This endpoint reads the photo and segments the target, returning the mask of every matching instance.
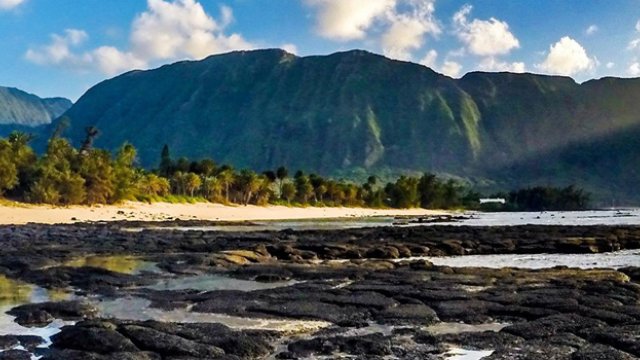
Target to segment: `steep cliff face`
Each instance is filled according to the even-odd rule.
[[[360,50],[323,57],[299,58],[278,49],[252,52],[238,52],[209,58],[200,62],[184,62],[145,72],[133,72],[102,83],[92,89],[66,114],[72,121],[73,138],[78,140],[85,125],[97,125],[104,134],[98,143],[113,148],[128,139],[139,148],[143,163],[153,163],[162,145],[167,142],[174,153],[194,157],[209,156],[241,166],[265,167],[286,164],[290,166],[325,171],[341,168],[392,165],[400,167],[454,167],[472,160],[482,147],[479,132],[479,112],[473,100],[453,80],[420,65],[394,61]]]

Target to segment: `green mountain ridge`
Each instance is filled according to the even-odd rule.
[[[0,87],[0,126],[15,127],[35,127],[49,124],[70,108],[72,104],[70,100],[62,98],[42,98],[15,88]]]
[[[532,179],[526,165],[551,159],[566,161],[577,156],[554,156],[574,147],[585,147],[584,154],[596,154],[597,139],[622,137],[628,143],[625,131],[640,125],[640,79],[603,78],[579,84],[567,77],[524,74],[473,72],[460,79],[450,78],[418,64],[391,60],[379,55],[357,50],[323,56],[297,57],[278,49],[235,52],[212,56],[201,61],[182,62],[147,71],[133,71],[103,82],[90,89],[64,116],[71,119],[70,136],[77,145],[83,140],[85,126],[97,126],[102,132],[95,145],[113,149],[128,140],[138,148],[141,164],[155,167],[162,146],[168,143],[174,155],[193,158],[212,157],[217,161],[260,170],[281,165],[328,174],[362,167],[373,173],[381,169],[396,169],[443,172],[465,177],[487,178],[496,183],[496,188],[527,183]],[[580,182],[586,179],[575,176],[591,170],[589,162],[580,160],[581,173],[556,168],[557,183]],[[604,172],[587,178],[593,184],[604,183],[620,174]],[[640,148],[623,147],[633,155],[610,154],[633,165],[632,157],[640,154]],[[640,176],[634,175],[617,192],[622,195],[636,179],[640,182]],[[618,147],[609,146],[606,151],[617,151]]]

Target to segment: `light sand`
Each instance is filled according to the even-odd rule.
[[[191,204],[179,204],[157,203],[151,204],[130,202],[121,205],[86,207],[81,206],[63,207],[40,206],[19,204],[13,205],[0,205],[0,225],[35,223],[49,224],[83,222],[88,221],[113,221],[124,220],[159,221],[175,219],[188,220],[233,221],[304,219],[320,219],[358,217],[387,216],[431,215],[446,214],[446,212],[420,209],[408,209],[404,210],[392,209],[385,210],[356,208],[319,208],[309,207],[305,208],[276,206],[226,206],[218,204],[203,203]]]

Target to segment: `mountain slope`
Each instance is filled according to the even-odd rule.
[[[294,167],[324,171],[353,166],[369,166],[393,163],[400,167],[454,167],[468,162],[478,148],[477,112],[471,100],[451,79],[418,65],[393,61],[366,52],[356,51],[323,57],[299,58],[279,50],[239,52],[209,58],[201,62],[183,62],[151,71],[130,73],[100,84],[88,91],[66,115],[71,118],[73,139],[81,139],[84,125],[97,125],[105,135],[98,140],[98,145],[117,146],[126,138],[138,146],[143,163],[152,165],[165,141],[176,154],[194,157],[210,156],[239,166],[270,167],[285,164]]]
[[[615,144],[615,139],[640,126],[640,80],[606,78],[577,85],[571,78],[542,75],[474,72],[456,81],[421,65],[391,60],[378,55],[356,50],[327,56],[297,57],[280,50],[259,50],[216,55],[201,61],[183,62],[148,71],[134,71],[96,85],[85,94],[65,115],[71,119],[70,137],[78,144],[83,140],[85,126],[96,126],[104,133],[95,144],[113,149],[128,140],[139,148],[141,163],[146,166],[156,166],[162,145],[168,144],[174,156],[209,157],[238,166],[262,169],[282,165],[325,173],[365,167],[370,171],[383,168],[446,172],[467,177],[488,177],[505,186],[515,186],[527,179],[528,169],[537,161],[568,161],[577,157],[554,156],[578,147],[586,154],[598,153],[599,139],[607,139],[606,144]],[[620,162],[634,164],[633,156],[640,155],[640,150],[632,146],[623,148],[633,154],[620,157]],[[578,159],[583,173],[596,169],[583,159]],[[571,175],[558,170],[558,183],[573,180]],[[597,174],[600,183],[617,174]],[[620,151],[619,147],[607,146],[606,151]],[[517,177],[504,173],[517,168]],[[629,186],[636,178],[632,176],[625,184]],[[606,167],[606,155],[599,168]]]
[[[62,98],[51,98],[43,99],[36,96],[14,88],[0,87],[0,125],[10,125],[34,127],[51,123],[53,119],[57,118],[70,108],[72,104],[70,100]]]

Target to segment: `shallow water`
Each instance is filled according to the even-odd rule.
[[[560,211],[542,212],[499,212],[493,213],[471,212],[465,212],[463,215],[470,217],[469,219],[455,222],[443,223],[437,225],[498,226],[505,226],[526,225],[530,224],[535,225],[580,225],[584,226],[591,225],[640,225],[640,209],[631,209],[629,210],[606,210],[584,211],[570,211],[564,212]]]
[[[280,231],[285,229],[302,230],[321,230],[352,229],[357,228],[391,226],[399,222],[408,222],[404,226],[462,225],[475,226],[509,226],[533,224],[538,225],[640,225],[640,209],[622,210],[571,211],[567,212],[558,211],[544,212],[495,212],[491,213],[468,211],[470,212],[455,213],[456,216],[468,217],[468,219],[448,222],[418,223],[411,223],[412,218],[398,220],[393,217],[383,216],[328,219],[284,220],[262,221],[253,222],[249,225],[241,223],[234,225],[179,227],[151,227],[147,229],[190,231],[217,231],[240,232],[265,231]],[[144,228],[126,228],[125,231],[142,231]]]
[[[322,219],[282,220],[255,221],[250,224],[237,223],[238,225],[200,226],[148,227],[142,228],[124,228],[125,231],[142,231],[145,229],[158,230],[196,231],[212,231],[235,232],[270,231],[279,231],[287,229],[300,230],[324,230],[347,229],[370,227],[391,226],[395,221],[394,217],[375,216],[373,217],[365,217]]]
[[[609,253],[587,254],[544,254],[520,255],[510,254],[488,255],[473,255],[438,257],[419,257],[399,259],[393,261],[427,260],[438,266],[463,267],[478,267],[497,268],[510,267],[528,269],[537,269],[552,268],[558,266],[565,266],[575,268],[587,269],[602,268],[610,268],[617,269],[630,266],[640,266],[640,250],[625,250]]]
[[[439,323],[422,328],[428,332],[435,335],[456,334],[468,332],[483,332],[487,331],[498,332],[511,324],[501,323],[473,324],[469,324],[450,322],[442,322],[444,323]]]
[[[160,273],[161,271],[154,262],[146,261],[133,256],[87,256],[73,259],[68,261],[63,264],[64,266],[80,268],[81,267],[93,267],[108,270],[114,272],[132,275],[138,275],[144,272]]]
[[[445,359],[450,360],[479,360],[489,356],[493,354],[494,350],[469,350],[457,348],[454,348],[445,354]]]
[[[150,320],[165,322],[194,323],[219,323],[235,329],[271,330],[286,333],[302,333],[316,331],[332,325],[331,323],[320,321],[304,321],[300,320],[245,318],[220,314],[200,313],[192,312],[187,309],[177,309],[169,311],[150,307],[151,302],[146,299],[130,297],[111,300],[99,300],[92,302],[99,310],[99,316],[107,318],[115,318],[123,320],[143,321]]]
[[[182,277],[174,277],[160,280],[158,283],[143,287],[154,290],[196,290],[203,291],[226,290],[249,291],[262,290],[290,286],[300,282],[296,281],[269,282],[269,283],[237,279],[219,275],[206,274],[201,275]]]
[[[45,342],[38,348],[48,348],[51,344],[51,337],[60,332],[62,327],[74,323],[60,320],[56,320],[46,326],[41,328],[35,327],[32,328],[24,327],[14,322],[15,317],[7,314],[8,311],[17,306],[29,303],[40,303],[54,300],[59,301],[68,299],[71,295],[67,292],[60,290],[49,290],[33,285],[24,283],[10,279],[4,276],[0,276],[0,336],[5,335],[32,335],[42,337]],[[31,359],[38,359],[39,357],[34,355]]]

